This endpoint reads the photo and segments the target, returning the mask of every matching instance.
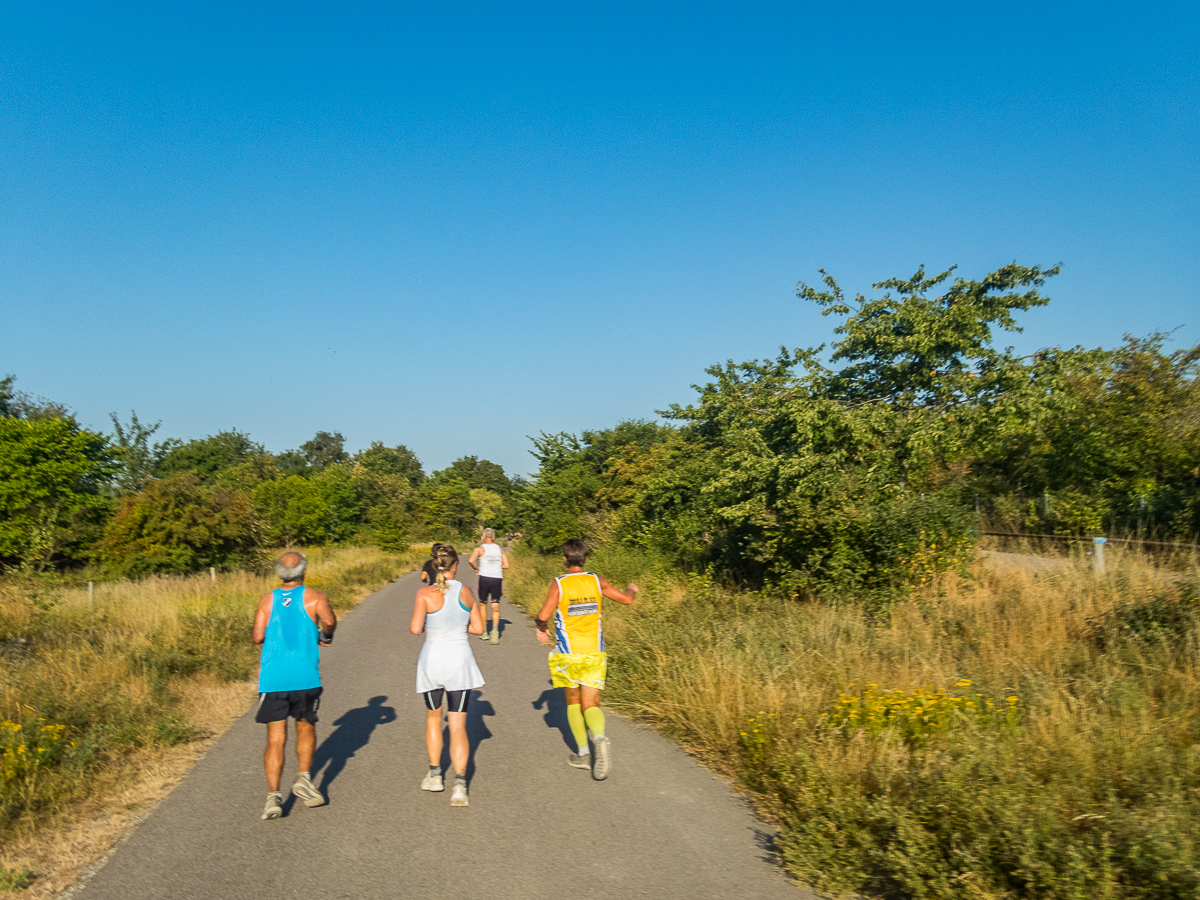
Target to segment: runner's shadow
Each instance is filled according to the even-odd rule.
[[[477,699],[468,706],[466,728],[470,750],[468,769],[468,781],[473,780],[475,769],[475,760],[477,751],[480,744],[493,736],[488,726],[484,720],[485,716],[495,716],[495,710],[491,702],[481,699]]]
[[[377,696],[370,699],[367,706],[351,709],[333,722],[334,729],[315,751],[312,763],[312,776],[321,773],[320,789],[323,793],[342,771],[351,757],[369,742],[372,733],[376,726],[394,721],[397,716],[393,707],[383,705],[387,696]]]
[[[566,712],[566,705],[564,693],[561,689],[551,688],[543,692],[532,705],[535,710],[545,709],[544,720],[549,728],[559,730],[565,744],[573,753],[576,749],[576,743],[570,728]]]

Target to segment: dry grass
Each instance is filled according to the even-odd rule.
[[[4,780],[0,824],[0,876],[28,871],[34,875],[26,896],[54,896],[105,853],[128,828],[155,807],[206,749],[253,702],[256,650],[248,638],[257,597],[276,582],[263,574],[239,572],[208,575],[96,584],[90,603],[86,586],[61,585],[50,581],[0,582],[0,646],[5,654],[0,675],[0,719],[24,726],[12,741],[37,733],[43,722],[63,725],[63,740],[51,763],[18,771]],[[307,583],[326,591],[340,612],[349,609],[388,581],[416,567],[421,554],[387,555],[375,549],[312,550]]]
[[[1040,570],[979,562],[968,577],[946,576],[928,591],[875,615],[850,603],[840,607],[804,605],[721,590],[694,578],[681,597],[678,580],[627,553],[599,553],[594,568],[616,583],[649,567],[641,609],[605,608],[612,666],[606,702],[656,725],[755,794],[764,813],[782,825],[780,851],[795,874],[824,889],[891,897],[1194,897],[1200,889],[1200,658],[1197,645],[1197,572],[1166,571],[1133,553],[1110,554],[1108,578],[1095,578],[1083,557]],[[846,714],[862,705],[866,686],[876,691],[941,691],[956,704],[994,702],[996,716],[930,718],[918,695],[902,717],[868,722]],[[540,604],[553,563],[515,566],[511,594],[528,609]],[[1005,724],[1007,697],[1016,697],[1017,723]]]

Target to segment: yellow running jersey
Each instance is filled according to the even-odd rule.
[[[599,578],[590,572],[568,573],[557,578],[560,596],[555,615],[556,646],[555,652],[568,654],[604,652],[605,648],[601,618],[602,595]]]

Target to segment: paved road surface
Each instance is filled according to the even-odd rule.
[[[427,764],[423,738],[424,706],[414,691],[416,661],[422,639],[407,632],[417,580],[414,573],[378,591],[345,619],[322,662],[324,687],[313,779],[329,797],[329,805],[311,810],[287,797],[283,819],[265,822],[259,818],[266,791],[261,759],[265,730],[248,714],[238,721],[162,804],[74,895],[82,900],[224,900],[290,898],[474,898],[526,900],[619,897],[807,900],[811,895],[792,885],[769,859],[765,830],[722,782],[660,736],[610,714],[608,728],[614,750],[614,773],[605,783],[567,765],[567,723],[560,690],[551,693],[543,648],[534,641],[532,622],[520,611],[504,603],[504,638],[495,648],[472,637],[472,646],[488,684],[472,699],[467,720],[472,745],[469,809],[450,808],[450,793],[432,794],[418,790]],[[294,781],[295,761],[290,741],[283,785]]]

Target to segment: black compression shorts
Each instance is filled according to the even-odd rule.
[[[285,720],[290,717],[298,719],[302,718],[312,724],[316,724],[318,720],[317,713],[323,688],[317,687],[309,690],[270,692],[260,694],[259,706],[256,715],[256,722],[263,724]]]
[[[487,602],[490,594],[493,603],[499,603],[501,598],[503,582],[503,578],[483,576],[478,576],[478,586],[480,602]]]
[[[447,712],[466,712],[469,704],[470,690],[446,691]],[[430,691],[424,692],[423,697],[428,710],[439,710],[442,704],[444,689],[440,688]]]

